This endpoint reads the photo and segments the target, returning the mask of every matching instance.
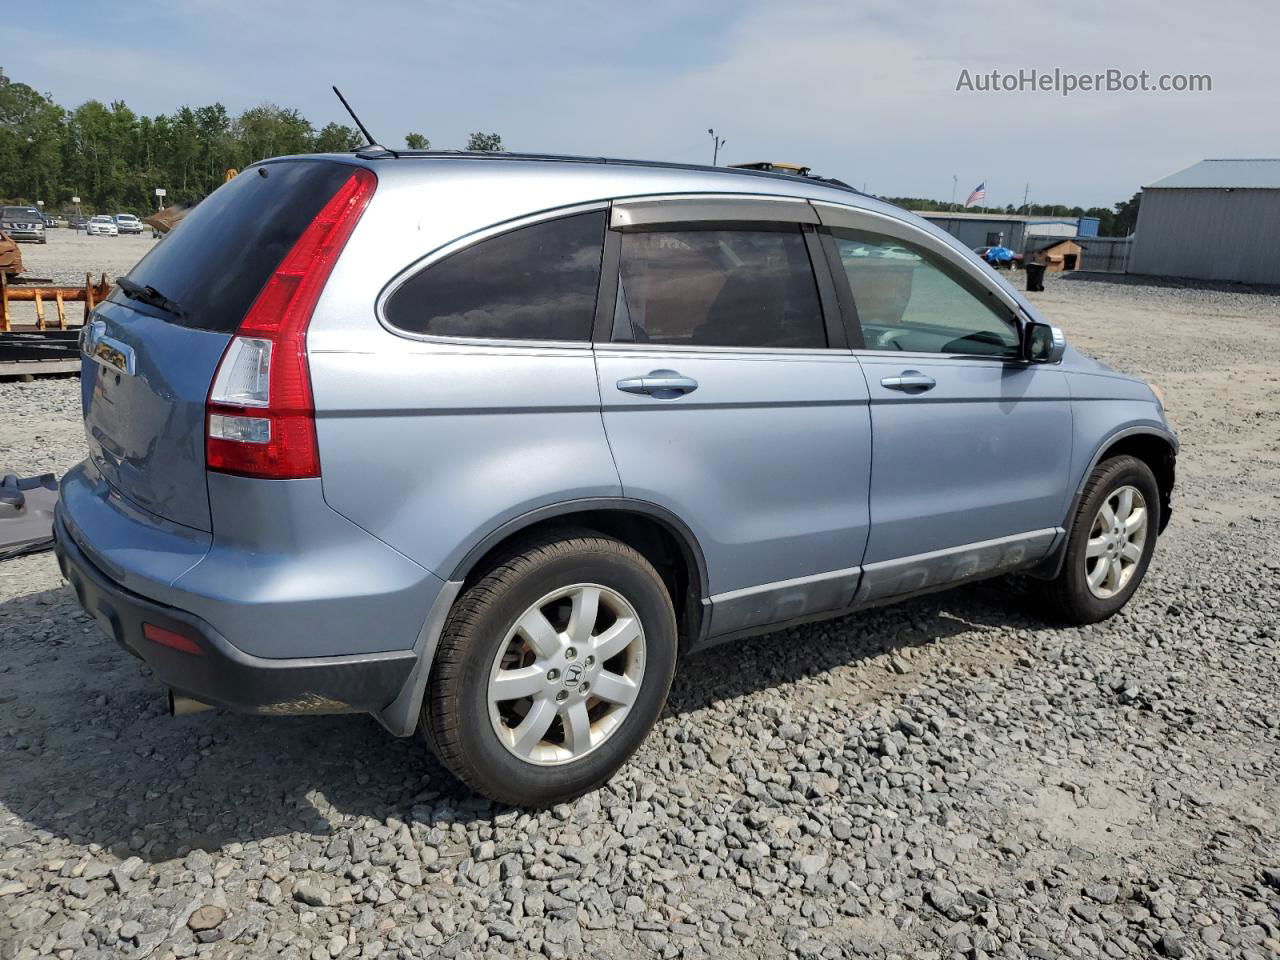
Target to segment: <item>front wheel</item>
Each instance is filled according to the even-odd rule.
[[[501,802],[525,806],[543,806],[568,800],[604,783],[635,750],[655,723],[667,698],[676,659],[676,627],[672,601],[660,576],[642,555],[619,541],[587,532],[560,539],[542,539],[525,544],[464,592],[451,613],[440,643],[421,720],[424,735],[445,766],[472,789]]]
[[[1120,456],[1108,459],[1097,466],[1087,482],[1074,517],[1062,569],[1054,580],[1041,584],[1039,593],[1053,615],[1069,623],[1084,624],[1102,621],[1118,612],[1136,591],[1145,574],[1155,548],[1160,522],[1161,502],[1157,483],[1149,465],[1131,456]]]

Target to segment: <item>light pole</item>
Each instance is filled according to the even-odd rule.
[[[954,212],[955,206],[956,191],[958,179],[957,175],[953,175],[953,187],[950,206],[953,213]]]
[[[708,128],[707,133],[713,137],[713,166],[718,165],[718,152],[720,148],[724,146],[727,141],[723,138],[717,136],[713,128]]]

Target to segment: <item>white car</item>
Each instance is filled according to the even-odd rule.
[[[143,231],[143,224],[136,215],[125,213],[117,213],[114,218],[115,223],[120,234],[141,234]]]
[[[86,225],[86,232],[88,235],[119,236],[119,230],[114,220],[110,216],[104,215],[99,215],[91,218]]]

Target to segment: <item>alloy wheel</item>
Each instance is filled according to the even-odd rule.
[[[1085,551],[1085,574],[1090,591],[1099,599],[1110,599],[1123,590],[1131,581],[1142,558],[1148,531],[1148,509],[1142,493],[1134,486],[1126,485],[1118,488],[1107,496],[1094,519]]]
[[[621,594],[603,585],[586,583],[561,588],[544,596],[524,611],[512,626],[495,656],[487,688],[490,720],[499,741],[520,760],[541,765],[557,765],[575,761],[603,744],[622,724],[639,692],[645,665],[644,629],[634,608]]]

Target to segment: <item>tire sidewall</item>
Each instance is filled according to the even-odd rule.
[[[676,660],[676,634],[674,614],[666,589],[656,572],[642,560],[616,552],[588,549],[548,559],[522,574],[484,608],[470,630],[468,656],[455,681],[451,699],[460,709],[459,738],[463,753],[472,758],[472,766],[493,781],[494,793],[519,795],[523,804],[539,804],[546,797],[584,791],[606,780],[640,745],[657,719],[667,698]],[[557,589],[579,583],[596,583],[616,591],[633,606],[644,630],[645,668],[637,698],[620,727],[603,743],[579,760],[553,767],[521,761],[499,741],[489,715],[488,686],[494,659],[515,622],[536,601]]]
[[[1080,505],[1073,526],[1064,563],[1064,574],[1074,602],[1086,612],[1089,620],[1101,620],[1112,615],[1124,606],[1142,583],[1155,549],[1161,517],[1161,504],[1158,485],[1150,468],[1135,458],[1124,456],[1101,464],[1096,475],[1098,482],[1089,485],[1088,493]],[[1141,558],[1127,585],[1111,598],[1099,598],[1091,591],[1086,578],[1085,554],[1093,523],[1101,506],[1118,488],[1132,485],[1142,493],[1148,513],[1148,530]]]

